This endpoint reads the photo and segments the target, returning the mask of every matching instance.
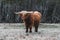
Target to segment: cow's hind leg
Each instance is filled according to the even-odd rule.
[[[35,26],[35,32],[38,32],[38,26]]]
[[[39,32],[38,31],[39,22],[35,22],[34,24],[35,28],[35,32]]]

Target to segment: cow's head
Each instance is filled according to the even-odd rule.
[[[20,19],[24,19],[24,15],[29,13],[33,13],[33,11],[22,11],[20,12],[15,12],[15,14],[17,14],[22,18]]]

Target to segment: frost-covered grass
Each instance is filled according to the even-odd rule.
[[[0,23],[0,30],[1,28],[4,29],[17,29],[25,27],[24,24],[25,23]],[[60,28],[60,24],[54,24],[44,23],[40,23],[39,27],[42,28]]]
[[[0,40],[60,40],[60,24],[45,24],[47,23],[43,24],[44,23],[40,24],[37,34],[35,31],[34,33],[34,29],[34,27],[32,31],[33,31],[32,33],[25,33],[25,28],[23,24],[18,24],[20,23],[14,24],[10,24],[6,23],[8,24],[3,23],[5,24],[0,24]]]

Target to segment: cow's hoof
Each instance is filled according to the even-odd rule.
[[[37,32],[39,31],[34,31]]]
[[[32,31],[29,31],[29,33],[32,33]]]
[[[28,33],[28,31],[25,32]]]

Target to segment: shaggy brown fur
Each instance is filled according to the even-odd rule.
[[[28,28],[31,30],[29,31],[31,34],[32,30],[32,26],[36,27],[35,28],[35,32],[38,32],[38,27],[41,20],[42,15],[41,14],[40,12],[36,11],[35,11],[31,13],[27,13],[25,14],[21,13],[20,15],[24,22],[26,27],[26,34],[28,32]]]

